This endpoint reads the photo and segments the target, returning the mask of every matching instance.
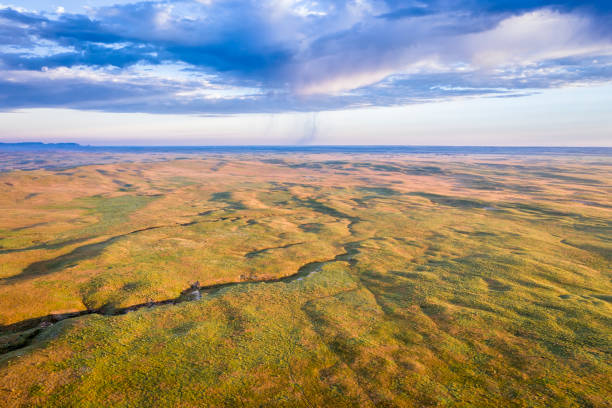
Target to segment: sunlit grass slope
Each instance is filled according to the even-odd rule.
[[[186,160],[151,161],[148,157],[121,163],[81,166],[63,170],[14,171],[0,175],[0,398],[4,406],[155,406],[418,407],[427,406],[608,407],[612,397],[612,162],[609,157],[542,157],[317,155],[197,156]],[[205,286],[233,283],[204,293],[201,300],[141,309],[121,315],[110,315],[118,309],[177,298],[194,280]],[[89,310],[101,311],[49,325],[39,317]],[[299,272],[300,278],[282,280]]]

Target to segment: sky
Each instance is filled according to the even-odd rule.
[[[80,0],[0,0],[0,141],[36,141],[123,145],[357,144],[432,145],[519,145],[612,146],[612,1],[459,0],[318,0],[180,0],[176,1]]]

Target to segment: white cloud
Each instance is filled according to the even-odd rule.
[[[612,53],[612,42],[604,41],[594,36],[590,20],[584,16],[565,14],[548,10],[539,10],[521,15],[510,17],[502,21],[494,28],[490,30],[464,36],[459,42],[463,52],[467,55],[474,64],[483,67],[493,67],[507,65],[529,65],[543,60],[595,54],[599,55]]]
[[[63,46],[53,41],[31,37],[30,40],[30,44],[26,44],[25,46],[9,45],[0,45],[0,52],[8,54],[19,54],[26,58],[46,57],[59,54],[66,53],[75,52],[75,48],[70,46]]]
[[[105,4],[109,7],[92,8],[87,16],[70,14],[78,2],[63,0],[65,11],[61,16],[55,7],[23,16],[10,12],[2,12],[8,41],[1,47],[0,80],[21,81],[24,89],[45,88],[49,93],[49,98],[22,97],[24,91],[13,91],[17,97],[3,100],[17,100],[27,106],[37,106],[39,99],[54,104],[53,88],[44,81],[64,81],[68,90],[71,79],[101,88],[118,83],[115,92],[164,95],[169,98],[146,102],[144,110],[159,105],[170,107],[185,100],[211,99],[238,100],[256,95],[258,99],[246,108],[250,111],[326,109],[362,105],[392,105],[454,96],[459,92],[481,94],[497,89],[522,90],[530,86],[545,88],[586,80],[599,81],[612,78],[612,41],[595,15],[542,9],[515,15],[490,12],[474,13],[449,9],[433,13],[412,13],[411,9],[392,10],[386,0],[250,0],[242,2],[223,0],[131,2],[120,6],[108,6],[110,0],[87,2],[92,5]],[[90,92],[93,99],[100,98],[100,105],[113,110],[113,93],[106,102],[101,94]],[[231,106],[222,109],[242,109],[247,105]]]
[[[457,16],[452,15],[427,17],[416,20],[402,20],[395,22],[374,22],[353,33],[312,47],[295,68],[295,84],[298,94],[336,94],[376,83],[393,74],[430,73],[483,70],[493,74],[497,68],[507,72],[508,67],[529,67],[547,60],[574,57],[612,55],[612,41],[597,36],[590,20],[584,16],[561,13],[546,9],[508,17],[489,29],[475,33],[464,34],[446,33],[437,29],[445,24],[456,23]]]

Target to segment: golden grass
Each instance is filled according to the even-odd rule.
[[[29,332],[15,333],[12,324],[54,313],[102,308],[107,310],[175,298],[196,279],[204,286],[232,282],[241,283],[205,294],[202,300],[140,310],[119,316],[88,315],[63,321],[41,331],[28,346],[0,356],[0,399],[8,406],[518,406],[607,406],[612,396],[612,275],[612,175],[610,158],[441,156],[294,155],[260,156],[245,155],[150,161],[145,155],[133,161],[75,167],[68,170],[16,171],[0,174],[0,322],[3,326],[0,345],[13,344]],[[290,276],[310,263],[315,273],[290,281],[256,283]]]

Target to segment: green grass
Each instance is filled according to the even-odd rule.
[[[54,173],[37,172],[36,180],[18,183],[28,172],[3,174],[15,186],[28,186],[9,193],[19,196],[39,192],[32,202],[10,211],[30,211],[49,225],[3,218],[0,227],[10,250],[0,254],[3,280],[0,284],[0,346],[18,348],[0,356],[0,397],[7,406],[160,406],[318,406],[607,407],[612,396],[612,271],[609,197],[610,166],[589,164],[588,159],[552,158],[544,171],[540,160],[468,158],[459,163],[450,158],[352,159],[342,155],[318,160],[288,155],[258,159],[209,159],[80,167],[70,170],[97,184],[62,181],[72,194],[51,195],[42,188],[56,182]],[[202,300],[149,308],[114,316],[90,315],[64,320],[29,338],[30,331],[13,330],[10,325],[65,310],[112,309],[175,298],[196,279],[203,285],[237,283],[205,294]],[[296,273],[303,265],[318,266],[311,275],[292,280],[276,281]],[[567,200],[576,194],[593,205]],[[564,177],[549,177],[552,168]]]

